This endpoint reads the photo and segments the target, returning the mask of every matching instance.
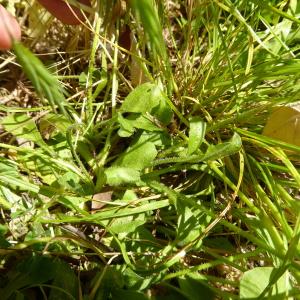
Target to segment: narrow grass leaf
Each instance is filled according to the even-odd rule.
[[[202,159],[204,161],[208,161],[215,160],[228,156],[232,155],[236,153],[241,149],[242,143],[240,136],[236,133],[234,133],[233,137],[227,142],[212,146],[210,146],[205,154]]]
[[[142,23],[146,33],[148,36],[151,44],[154,51],[160,55],[162,59],[166,60],[167,54],[165,45],[164,40],[162,34],[162,27],[159,20],[157,11],[155,6],[155,2],[151,0],[130,0],[131,5],[137,13]]]
[[[148,203],[135,207],[130,207],[111,209],[104,210],[100,212],[96,213],[92,215],[80,217],[71,217],[61,214],[59,215],[60,219],[47,219],[44,217],[37,220],[43,223],[56,224],[68,222],[72,223],[89,222],[96,223],[104,220],[108,220],[121,217],[130,216],[147,212],[150,212],[164,207],[168,207],[170,204],[170,200],[158,200],[160,201],[155,201]]]
[[[62,87],[58,81],[47,69],[43,64],[30,50],[25,47],[20,43],[14,43],[13,48],[15,54],[18,60],[21,65],[23,70],[32,83],[37,92],[40,96],[44,97],[48,100],[54,111],[56,111],[56,105],[65,117],[70,118],[66,108],[70,109],[70,107],[66,101],[65,96],[64,97],[65,92]]]
[[[211,161],[217,160],[237,153],[241,149],[242,143],[240,136],[235,132],[233,136],[228,142],[221,143],[216,145],[210,145],[207,150],[205,154],[198,155],[194,155],[179,157],[174,157],[158,159],[153,162],[153,165],[157,165],[171,163],[195,163]]]
[[[8,175],[0,175],[0,183],[1,183],[5,186],[17,187],[24,191],[30,191],[36,193],[40,192],[39,191],[39,187],[38,186],[25,181],[21,179],[16,178]]]

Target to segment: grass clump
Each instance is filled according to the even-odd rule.
[[[40,17],[38,32],[28,25],[23,45],[15,44],[13,53],[3,55],[0,72],[17,76],[13,88],[5,76],[0,77],[3,92],[0,170],[0,200],[2,217],[0,226],[1,284],[1,299],[29,299],[33,297],[49,299],[220,299],[286,299],[299,297],[299,253],[300,219],[299,197],[300,177],[298,167],[299,147],[261,134],[272,108],[297,102],[299,97],[299,60],[298,56],[299,8],[296,1],[161,1],[138,1],[94,1],[94,12],[84,26],[58,32],[60,40],[53,53],[45,52],[45,46],[36,42],[43,34],[59,25],[48,16]],[[40,10],[38,6],[16,1],[15,5],[20,15],[32,21]],[[21,98],[12,98],[9,93],[17,93]],[[13,65],[15,55],[18,66]],[[68,34],[73,37],[68,43]],[[18,75],[22,71],[27,77]]]

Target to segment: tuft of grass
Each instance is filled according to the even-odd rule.
[[[0,228],[1,281],[0,288],[1,299],[29,299],[33,293],[37,298],[62,299],[199,299],[199,295],[205,299],[290,299],[299,297],[300,271],[299,261],[300,215],[299,199],[300,177],[298,164],[300,148],[262,135],[263,128],[272,109],[299,101],[299,8],[296,1],[199,1],[93,1],[94,9],[84,27],[57,32],[58,43],[53,53],[38,53],[43,47],[26,36],[23,44],[15,44],[13,52],[3,54],[0,64],[1,102],[0,187],[1,222]],[[42,8],[15,0],[14,5],[19,17],[30,18]],[[36,42],[62,24],[41,18],[41,27],[34,37]],[[67,48],[62,48],[69,34],[73,39]],[[33,32],[29,22],[25,32]],[[13,78],[15,85],[8,85]]]

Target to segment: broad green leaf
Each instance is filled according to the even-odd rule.
[[[157,287],[159,291],[160,288],[163,292],[159,293],[155,296],[155,300],[187,300],[187,299],[180,290],[180,288],[178,288],[174,289],[174,286],[159,285],[158,283]],[[202,300],[201,298],[199,299],[199,298],[196,300]]]
[[[122,274],[123,270],[122,266],[116,266],[108,266],[105,272],[104,271],[100,269],[96,274],[96,275],[91,282],[91,286],[92,286],[100,279],[98,278],[102,278],[100,288],[97,289],[96,296],[92,298],[93,297],[88,297],[88,299],[102,300],[111,299],[111,294],[112,290],[124,288],[124,282]]]
[[[149,278],[145,278],[138,274],[128,267],[127,267],[123,273],[123,277],[125,282],[125,285],[128,289],[133,290],[144,290],[149,284],[151,279]]]
[[[145,227],[146,226],[139,226],[135,231],[125,236],[123,239],[124,246],[128,252],[139,253],[159,253],[162,247],[159,243]],[[144,276],[147,274],[143,273],[138,273],[144,278],[139,278],[135,276],[131,276],[128,278],[129,282],[126,282],[130,289],[139,290],[144,290],[151,287],[151,283],[158,282],[158,277],[162,278],[162,273],[159,274],[147,273],[151,276]],[[161,257],[150,255],[138,255],[135,260],[136,265],[146,270],[150,267],[151,269],[153,265],[161,263]]]
[[[132,201],[138,199],[138,198],[135,192],[133,191],[135,190],[126,190],[126,191],[123,195],[122,200],[127,201]]]
[[[72,124],[69,120],[62,115],[58,114],[49,113],[41,118],[39,121],[38,126],[42,136],[46,138],[48,138],[58,133],[63,133],[61,134],[65,135],[68,129]]]
[[[203,240],[203,244],[208,247],[217,249],[221,249],[225,250],[229,252],[233,252],[235,249],[235,248],[231,243],[228,238],[222,237],[214,237],[212,238],[208,237]]]
[[[82,214],[83,215],[88,215],[88,212],[83,209],[87,201],[90,201],[90,197],[82,198],[84,197],[77,197],[65,195],[67,194],[63,192],[61,196],[58,196],[57,201],[66,207],[74,211]]]
[[[1,123],[4,127],[6,131],[12,134],[18,138],[22,138],[22,139],[34,142],[49,153],[52,153],[51,149],[48,146],[44,141],[33,119],[29,116],[25,114],[9,114],[8,116],[3,119]]]
[[[206,127],[206,123],[199,117],[193,117],[189,119],[190,125],[189,135],[188,146],[188,154],[190,155],[194,153],[200,146],[203,141],[205,134]]]
[[[3,249],[9,248],[11,245],[4,236],[0,234],[0,247]],[[0,290],[1,292],[1,288]]]
[[[143,131],[139,138],[139,143],[146,142],[150,142],[154,144],[157,148],[165,148],[170,146],[172,142],[170,135],[165,131],[157,131],[153,132],[147,131]]]
[[[207,287],[208,283],[204,280],[199,278],[200,279],[196,278],[201,276],[197,275],[196,274],[195,278],[188,276],[182,277],[178,279],[179,284],[180,288],[184,293],[187,297],[187,299],[191,300],[200,299],[211,300],[215,299],[215,295],[214,292]]]
[[[209,223],[211,218],[198,209],[190,208],[186,205],[183,206],[183,203],[179,203],[177,206],[177,210],[179,214],[178,221],[177,238],[179,247],[182,247],[189,243],[194,242],[198,238]],[[199,239],[197,243],[192,248],[199,248],[202,242],[202,239]]]
[[[1,225],[0,223],[0,248],[8,248],[10,247],[10,243],[6,240],[5,235],[7,233],[8,229],[9,228],[5,225]]]
[[[73,192],[79,195],[84,196],[85,194],[85,192],[82,186],[81,185],[81,178],[76,174],[72,172],[67,172],[61,176],[59,176],[55,182],[53,182],[51,186],[55,188]]]
[[[272,274],[276,272],[276,268],[270,267],[258,267],[251,270],[245,272],[242,277],[240,283],[240,299],[248,299],[246,300],[254,299],[258,299],[266,287],[269,285]],[[267,294],[261,299],[279,300],[284,299],[288,299],[286,296],[291,288],[291,284],[289,278],[289,273],[285,272],[273,286],[270,290],[268,294]]]
[[[150,132],[157,131],[162,131],[163,129],[159,127],[151,120],[151,116],[147,117],[147,115],[146,114],[132,113],[127,117],[122,119],[122,121],[118,120],[122,127],[128,131],[132,130],[132,128],[135,128],[145,130]],[[123,122],[126,122],[126,126],[125,128],[125,123]]]
[[[136,228],[136,230],[128,235],[126,240],[124,241],[126,244],[126,249],[129,251],[137,252],[142,253],[148,251],[157,252],[160,248],[161,250],[161,246],[151,232],[144,226],[139,226],[141,227]],[[140,282],[139,284],[144,284]],[[137,282],[134,283],[137,284]]]
[[[197,221],[191,210],[188,206],[181,207],[183,208],[178,209],[180,214],[178,218],[178,228],[177,233],[178,237],[180,240],[184,238],[195,226]]]
[[[120,129],[118,131],[118,135],[121,137],[127,137],[131,136],[134,132],[135,131],[134,126],[134,124],[123,117],[121,113],[118,113],[118,122],[120,125]]]
[[[59,288],[60,289],[52,288],[48,299],[51,300],[59,300],[72,299],[70,296],[72,296],[74,300],[75,299],[77,299],[78,291],[79,288],[78,283],[78,279],[74,272],[66,262],[61,261],[57,260],[55,263],[55,275],[54,279],[51,284],[52,285]]]
[[[23,261],[15,268],[9,273],[10,279],[8,284],[2,289],[0,289],[1,299],[5,300],[10,298],[17,290],[25,288],[31,285],[35,285],[44,283],[54,278],[55,276],[55,265],[50,257],[36,256]]]
[[[172,116],[172,110],[166,102],[165,96],[160,86],[152,83],[144,83],[133,90],[125,99],[120,109],[120,112],[124,112],[139,113],[144,114],[149,113],[151,114],[164,124],[168,124],[171,120]]]
[[[165,98],[167,96],[163,96],[162,91],[160,91],[161,95],[161,100],[158,106],[154,107],[152,111],[152,115],[154,115],[162,124],[167,125],[171,122],[173,115],[172,109],[166,101]]]
[[[131,168],[137,170],[142,170],[147,167],[151,165],[157,154],[157,152],[156,148],[154,144],[150,142],[138,142],[138,141],[131,146],[130,146],[124,154],[116,161],[115,165],[121,166],[122,167]]]
[[[111,167],[105,170],[106,182],[108,185],[112,186],[116,186],[126,184],[135,184],[139,182],[140,182],[140,172],[134,169],[127,167],[120,167],[114,166],[116,167]]]
[[[112,232],[116,234],[123,233],[128,233],[133,232],[137,229],[136,228],[142,225],[146,222],[145,214],[141,214],[136,217],[137,216],[126,216],[128,217],[115,218],[107,227],[106,225],[107,230]]]
[[[137,87],[127,96],[122,104],[120,111],[123,112],[142,113],[151,112],[151,110],[155,107],[159,105],[160,100],[160,96],[156,89],[158,88],[155,84],[151,83],[145,83]]]
[[[137,291],[133,291],[120,289],[113,289],[112,291],[113,299],[117,299],[132,300],[148,300],[149,298],[145,295],[142,293]]]
[[[121,127],[118,131],[118,135],[121,137],[129,137],[133,135],[134,131],[131,132],[124,129],[124,127]]]
[[[19,293],[27,290],[26,289],[32,286],[49,283],[50,285],[55,286],[51,290],[49,299],[76,299],[78,287],[76,276],[67,263],[59,260],[44,256],[33,256],[35,257],[28,258],[24,260],[12,270],[9,274],[10,279],[8,284],[2,289],[0,289],[1,295],[1,299],[5,300],[8,299],[17,299],[17,297],[23,295]],[[59,290],[54,288],[56,287],[60,288]]]
[[[35,173],[35,176],[38,176],[41,180],[43,182],[50,185],[55,181],[59,178],[56,174],[58,171],[60,174],[61,170],[60,169],[56,167],[52,164],[45,160],[35,156],[26,157],[24,156],[20,157],[21,165],[25,167],[27,169]]]

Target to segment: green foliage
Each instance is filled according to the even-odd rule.
[[[188,154],[190,155],[197,151],[202,143],[205,135],[206,125],[206,123],[202,121],[202,119],[198,117],[193,117],[189,120],[190,122],[189,140],[188,147]]]
[[[125,99],[120,109],[121,112],[141,113],[142,114],[150,113],[155,117],[161,122],[166,125],[170,123],[172,116],[172,112],[170,108],[166,102],[163,92],[159,86],[155,84],[151,83],[144,83],[132,91]]]
[[[89,9],[91,21],[84,27],[62,29],[57,36],[67,43],[66,35],[71,31],[72,37],[69,46],[49,55],[56,64],[47,66],[22,44],[15,44],[13,49],[22,70],[30,81],[24,81],[21,86],[26,86],[27,101],[15,99],[15,94],[3,98],[8,105],[1,104],[0,179],[0,204],[1,208],[0,239],[1,272],[0,299],[152,299],[268,299],[299,298],[300,269],[299,265],[300,213],[299,199],[300,178],[298,165],[300,148],[283,140],[270,138],[262,134],[267,118],[273,109],[299,102],[299,6],[296,1],[171,1],[94,1],[97,13]],[[33,12],[29,4],[21,2],[16,9],[30,26]],[[10,59],[1,64],[1,74],[11,74],[14,69]],[[42,46],[25,37],[24,41],[33,51]],[[0,81],[5,91],[9,80],[1,76]],[[140,74],[140,85],[132,79],[136,74]],[[52,29],[50,20],[45,27],[45,33]],[[91,34],[86,27],[95,24]],[[127,2],[127,9],[117,5]],[[77,41],[78,50],[71,51]],[[66,99],[66,89],[71,98]]]
[[[49,154],[52,154],[50,149],[46,143],[44,141],[33,119],[25,114],[11,114],[4,118],[1,123],[4,127],[6,131],[12,134],[17,138],[21,138],[27,141],[31,141],[35,143],[42,148],[49,152]]]
[[[167,52],[166,52],[164,40],[162,34],[162,29],[161,25],[155,5],[155,2],[152,0],[133,0],[130,5],[134,8],[138,15],[139,19],[142,23],[149,38],[153,51],[157,52],[161,57],[164,61],[166,58]]]
[[[198,299],[205,299],[210,300],[215,299],[215,295],[214,294],[207,286],[207,282],[200,278],[196,279],[198,275],[194,276],[191,274],[193,276],[187,276],[183,278],[178,278],[180,288],[184,293],[185,294],[187,299],[191,300]]]
[[[7,278],[3,279],[8,282],[1,290],[2,299],[6,300],[23,296],[27,298],[25,293],[35,286],[43,286],[44,284],[48,284],[53,287],[50,295],[50,299],[77,299],[77,290],[78,288],[75,275],[68,265],[64,262],[57,259],[54,260],[48,257],[37,256],[33,256],[22,262],[16,266],[7,274]]]
[[[288,272],[282,275],[275,284],[270,287],[269,292],[263,295],[264,289],[271,284],[270,278],[271,279],[273,273],[276,272],[276,269],[271,267],[259,267],[245,272],[241,280],[240,287],[240,299],[257,299],[261,297],[261,299],[283,299],[287,298],[291,289],[290,279]]]
[[[65,100],[65,91],[53,75],[47,70],[42,63],[30,50],[26,48],[20,43],[15,43],[13,47],[16,55],[24,71],[41,97],[45,97],[50,103],[54,111],[56,111],[56,105],[65,117],[69,117],[68,113],[65,106],[69,106]]]
[[[117,167],[118,166],[114,167],[111,167],[106,169],[105,171],[106,183],[112,186],[116,186],[124,184],[134,184],[139,182],[140,180],[140,173],[138,170],[128,167],[121,167],[123,166]]]
[[[140,138],[135,143],[128,147],[127,151],[122,155],[119,157],[115,164],[124,167],[126,167],[137,170],[142,170],[147,167],[151,166],[153,161],[157,155],[157,151],[155,146],[154,143],[146,141]]]

